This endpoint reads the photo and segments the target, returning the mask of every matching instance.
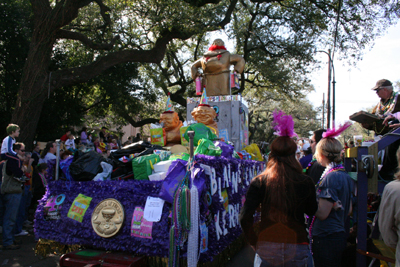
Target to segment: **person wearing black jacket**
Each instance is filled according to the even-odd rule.
[[[32,202],[34,202],[36,206],[37,205],[37,201],[41,199],[45,193],[46,192],[46,188],[47,182],[45,177],[47,173],[47,167],[48,167],[46,163],[42,163],[37,166],[37,171],[34,171],[32,181],[33,179],[33,195]]]

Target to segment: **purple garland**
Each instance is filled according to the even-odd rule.
[[[97,182],[55,181],[50,179],[46,195],[39,202],[35,217],[35,236],[59,242],[63,244],[72,245],[76,244],[113,251],[126,251],[140,255],[168,257],[169,247],[169,231],[171,224],[169,217],[172,208],[171,204],[165,202],[161,221],[153,224],[152,233],[152,239],[139,238],[130,235],[131,219],[136,206],[144,207],[148,196],[158,197],[163,182],[139,181],[109,181]],[[229,228],[226,236],[222,235],[217,242],[214,219],[214,214],[225,209],[219,199],[218,192],[212,196],[212,202],[209,207],[206,201],[206,195],[210,188],[210,179],[206,177],[206,188],[200,197],[200,212],[201,222],[205,222],[208,228],[208,250],[200,255],[200,262],[207,262],[212,261],[214,257],[220,253],[231,243],[239,237],[242,231],[239,225],[233,228]],[[98,203],[107,198],[115,198],[122,204],[125,210],[125,220],[123,226],[118,234],[110,238],[102,238],[95,233],[91,224],[91,214]],[[242,173],[250,167],[256,166],[261,170],[265,163],[255,161],[231,159],[201,155],[196,155],[195,159],[197,163],[201,163],[215,168],[218,177],[223,177],[224,165],[231,163],[231,172],[238,172],[239,162]],[[90,205],[84,216],[82,223],[69,218],[67,214],[72,203],[79,193],[92,198]],[[66,197],[60,211],[61,219],[57,220],[46,220],[44,210],[48,197],[64,193]],[[230,188],[227,189],[230,204],[235,203],[241,203],[242,196],[247,192],[247,184],[243,181],[238,187],[238,193],[232,194]],[[186,257],[186,245],[180,252],[181,256]],[[225,221],[229,226],[229,213],[225,217]]]

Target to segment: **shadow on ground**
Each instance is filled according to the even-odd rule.
[[[60,256],[54,255],[50,255],[46,258],[39,257],[41,256],[36,256],[34,251],[35,249],[36,242],[33,234],[31,232],[29,235],[16,238],[17,242],[21,242],[21,248],[17,250],[0,250],[0,266],[3,267],[59,267],[59,260]],[[225,267],[253,267],[254,252],[249,246],[246,246],[229,261]],[[1,241],[2,239],[2,235],[0,235]]]

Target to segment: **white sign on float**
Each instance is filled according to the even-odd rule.
[[[147,198],[144,210],[144,216],[143,214],[144,219],[145,219],[150,222],[159,222],[161,218],[163,208],[164,204],[164,200],[160,198],[150,197],[151,196],[147,197]]]

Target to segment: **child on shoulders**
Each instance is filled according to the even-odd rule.
[[[1,150],[1,158],[2,160],[6,160],[10,158],[11,157],[16,157],[18,156],[16,152],[12,149],[14,143],[16,143],[16,139],[15,138],[19,137],[20,132],[20,128],[18,125],[14,124],[9,124],[6,129],[8,136],[4,138],[2,143]]]

